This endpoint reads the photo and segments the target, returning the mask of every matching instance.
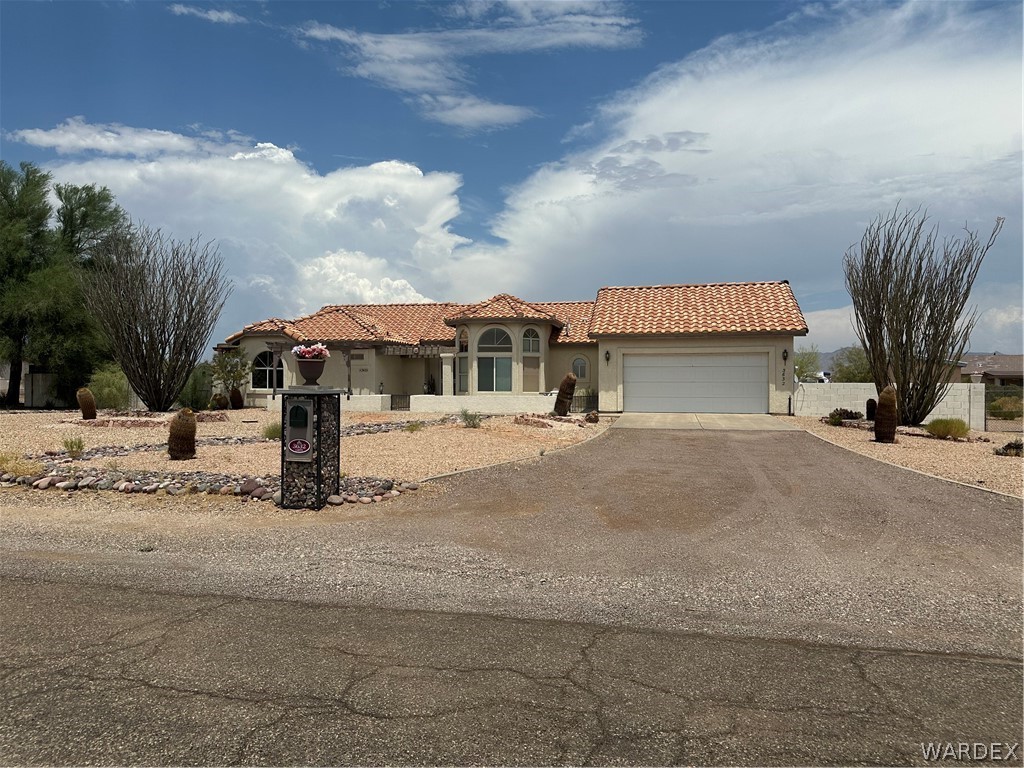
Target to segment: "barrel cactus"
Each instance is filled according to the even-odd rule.
[[[898,422],[898,412],[896,390],[894,386],[890,384],[883,389],[879,396],[875,416],[874,430],[876,443],[895,443],[896,429]]]
[[[169,427],[168,452],[171,460],[185,460],[195,458],[196,448],[196,428],[197,422],[195,413],[188,407],[182,409],[171,419]]]
[[[869,421],[874,421],[876,413],[877,406],[877,402],[874,398],[869,398],[866,402],[866,419]]]
[[[92,392],[87,387],[83,387],[77,390],[76,395],[77,401],[82,413],[83,420],[95,420],[97,415],[97,410],[95,398]]]
[[[554,410],[557,415],[563,417],[567,416],[574,396],[577,378],[574,374],[570,372],[565,376],[560,385],[556,399]]]

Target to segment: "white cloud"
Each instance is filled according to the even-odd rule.
[[[452,264],[452,282],[469,287],[509,288],[507,264],[514,263],[517,286],[541,286],[542,298],[587,297],[597,285],[789,278],[799,297],[831,295],[830,304],[846,303],[841,264],[843,251],[859,240],[868,220],[898,203],[926,206],[945,234],[954,234],[965,222],[986,237],[997,214],[1010,219],[982,269],[978,285],[1021,281],[1021,13],[1019,5],[912,3],[900,5],[850,3],[827,7],[807,6],[766,32],[724,38],[679,62],[666,65],[635,88],[610,98],[574,137],[603,137],[537,170],[511,191],[492,229],[501,242],[459,250]],[[838,315],[810,313],[838,341]],[[1020,292],[1008,306],[1020,307]]]
[[[465,28],[390,34],[366,33],[317,22],[304,23],[296,32],[301,40],[336,43],[353,74],[404,94],[426,119],[472,131],[513,125],[536,115],[531,107],[490,102],[471,93],[472,75],[465,61],[479,55],[527,53],[567,48],[618,48],[636,45],[642,38],[635,19],[623,15],[618,4],[573,2],[557,3],[464,3],[444,9],[451,16],[471,22]]]
[[[134,217],[181,239],[200,234],[217,242],[236,287],[212,339],[218,341],[244,325],[270,316],[294,317],[334,302],[417,302],[432,297],[446,298],[447,290],[437,266],[450,259],[453,249],[469,242],[450,231],[450,223],[460,210],[456,193],[462,181],[455,173],[423,173],[417,166],[395,160],[345,168],[321,175],[298,159],[292,151],[265,141],[242,148],[232,133],[217,142],[211,131],[201,137],[153,132],[164,135],[173,152],[152,153],[149,144],[138,145],[139,155],[115,154],[61,159],[47,166],[55,181],[108,186],[122,206]],[[122,131],[126,147],[146,130],[79,123],[79,133]]]
[[[371,257],[364,253],[340,249],[300,264],[298,271],[303,284],[307,287],[301,298],[303,314],[312,312],[327,304],[338,303],[420,303],[431,300],[418,292],[408,281],[387,276],[393,273],[389,264],[385,259]]]
[[[11,132],[11,138],[36,147],[53,149],[60,154],[71,154],[89,151],[105,154],[127,156],[148,156],[156,154],[195,152],[206,143],[195,138],[162,130],[132,128],[117,124],[90,124],[81,116],[74,116],[52,129],[25,129]]]
[[[176,3],[171,5],[169,9],[173,14],[181,16],[184,15],[193,16],[212,23],[236,24],[247,23],[247,19],[232,11],[208,10]]]

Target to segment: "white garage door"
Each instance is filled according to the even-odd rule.
[[[624,355],[624,411],[641,412],[746,413],[768,413],[768,366],[766,353],[750,354],[700,354]]]

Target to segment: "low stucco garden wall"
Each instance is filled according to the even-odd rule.
[[[800,383],[793,395],[793,413],[798,416],[825,416],[837,408],[846,408],[864,413],[867,399],[879,397],[873,383],[834,383],[828,384]],[[959,418],[966,422],[971,429],[981,431],[985,429],[985,384],[952,384],[946,395],[925,421],[935,418]]]
[[[482,414],[548,413],[553,410],[556,397],[538,394],[526,395],[499,395],[465,395],[455,396],[411,395],[409,413],[422,413],[457,414],[463,409]],[[378,412],[391,410],[391,394],[383,395],[354,395],[342,398],[342,411]],[[270,410],[280,410],[280,400],[267,396],[266,407]]]

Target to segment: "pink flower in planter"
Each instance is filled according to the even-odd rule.
[[[292,348],[292,353],[296,358],[303,359],[325,359],[330,357],[330,353],[326,346],[321,343],[318,343],[310,346],[298,345]]]

